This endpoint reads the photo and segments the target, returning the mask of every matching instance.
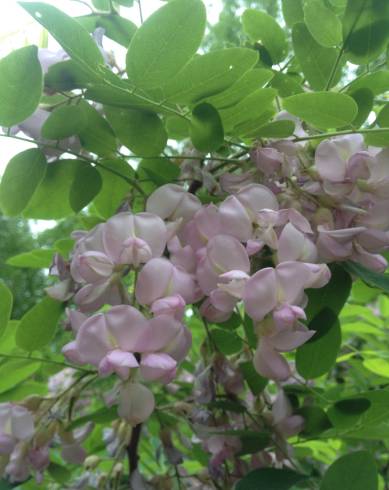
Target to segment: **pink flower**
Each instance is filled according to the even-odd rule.
[[[121,213],[114,216],[105,223],[99,225],[78,240],[71,265],[71,272],[73,277],[77,282],[98,283],[111,277],[115,270],[120,266],[132,265],[136,267],[154,257],[160,257],[166,247],[167,235],[166,227],[161,218],[150,213],[139,213],[135,215],[130,213]]]
[[[258,169],[268,176],[273,175],[279,172],[283,163],[284,159],[284,155],[280,152],[273,148],[268,148],[258,147],[251,151],[251,157],[255,164]]]
[[[175,184],[167,184],[160,187],[151,194],[148,199],[146,205],[146,210],[159,216],[163,219],[173,221],[181,219],[184,223],[190,220],[201,207],[201,202],[196,196],[184,190],[184,188]]]
[[[136,287],[136,297],[138,302],[143,305],[149,305],[159,299],[169,296],[180,294],[187,304],[194,303],[198,298],[199,294],[193,277],[185,271],[173,265],[168,259],[162,258],[156,258],[151,260],[143,267],[138,276]]]
[[[209,294],[212,290],[216,289],[221,275],[232,270],[237,270],[248,273],[250,269],[250,265],[248,255],[242,244],[236,239],[228,235],[217,235],[209,241],[199,261],[197,272],[197,277],[200,287],[205,294]]]
[[[34,419],[32,413],[24,407],[10,403],[2,403],[0,406],[0,454],[10,454],[18,442],[28,440],[34,435]]]
[[[255,273],[246,283],[243,298],[247,313],[256,321],[261,321],[267,314],[284,305],[297,305],[302,303],[304,299],[304,288],[321,287],[329,280],[329,269],[325,266],[321,266],[290,261],[281,263],[275,268],[264,268]]]
[[[293,415],[293,412],[291,404],[287,396],[281,388],[272,407],[273,424],[276,430],[285,437],[290,437],[299,433],[303,429],[304,423],[304,418],[299,415]]]

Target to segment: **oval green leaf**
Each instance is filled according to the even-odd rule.
[[[246,9],[242,17],[243,29],[245,32],[253,42],[261,42],[269,53],[271,57],[272,64],[282,61],[286,55],[287,49],[287,44],[285,32],[274,19],[274,18],[265,12],[253,9]]]
[[[6,215],[15,216],[21,213],[27,206],[37,188],[44,178],[47,167],[46,158],[40,149],[30,149],[22,152],[13,157],[8,164],[5,171],[0,184],[0,204],[3,211]]]
[[[167,140],[167,134],[164,126],[160,118],[156,113],[133,109],[119,109],[106,106],[105,111],[106,115],[113,129],[121,143],[126,146],[135,154],[139,156],[158,156],[166,146]]]
[[[21,122],[30,116],[38,106],[42,94],[43,82],[42,70],[37,55],[37,50],[36,46],[28,46],[11,52],[8,56],[0,60],[0,126],[9,127]]]
[[[13,302],[13,297],[12,293],[2,280],[0,280],[0,337],[2,336],[10,318],[12,310]]]
[[[376,465],[373,456],[367,451],[357,451],[343,456],[333,463],[327,470],[320,486],[320,490],[378,490],[378,477]]]
[[[131,41],[126,58],[127,73],[130,81],[144,89],[158,87],[171,80],[196,52],[203,38],[206,22],[206,15],[203,3],[199,0],[174,0],[167,3],[148,18],[136,32]]]
[[[331,75],[338,56],[338,49],[325,47],[316,42],[309,31],[307,27],[304,23],[298,23],[293,26],[292,37],[294,51],[302,71],[310,86],[315,90],[321,90],[325,88]],[[340,78],[342,63],[339,63],[338,69],[333,77],[332,86],[338,82]]]
[[[49,343],[54,336],[58,321],[63,311],[63,304],[48,297],[46,297],[38,303],[23,316],[16,330],[16,344],[21,348],[29,352],[40,349]]]
[[[283,104],[285,109],[292,114],[300,118],[310,124],[318,128],[323,129],[335,128],[350,125],[355,118],[358,111],[358,107],[356,103],[350,96],[343,94],[331,92],[318,92],[314,93],[306,93],[298,94],[284,99]]]
[[[327,47],[338,46],[342,41],[342,25],[336,14],[329,8],[325,6],[322,0],[310,0],[304,4],[304,18],[308,29],[315,40],[321,45]]]
[[[218,111],[211,105],[207,103],[203,103],[193,108],[190,126],[190,137],[193,144],[198,151],[208,152],[217,150],[222,145],[224,138],[224,134],[223,125]]]
[[[36,2],[20,2],[20,5],[55,38],[72,59],[76,61],[84,68],[95,73],[98,66],[104,64],[104,59],[96,43],[86,30],[77,21],[55,7],[46,3]]]
[[[84,164],[79,166],[76,170],[74,180],[70,188],[69,196],[69,200],[72,210],[77,213],[93,200],[96,195],[100,192],[102,185],[102,179],[100,174],[96,168],[88,164]]]
[[[325,374],[330,370],[335,363],[341,343],[341,332],[339,322],[337,317],[331,309],[325,308],[318,313],[309,324],[309,328],[316,331],[315,335],[307,342],[296,350],[296,366],[298,373],[306,379],[311,379],[316,378]]]
[[[226,89],[239,79],[251,68],[258,62],[258,54],[253,50],[245,48],[230,48],[228,49],[214,51],[201,56],[194,57],[177,75],[167,86],[163,87],[164,96],[169,100],[180,103],[195,103],[201,99],[218,93]]]
[[[52,140],[57,140],[66,138],[80,133],[85,127],[87,123],[87,118],[85,113],[80,106],[76,105],[70,106],[62,106],[55,109],[49,116],[42,126],[41,133],[42,137]]]
[[[298,483],[307,479],[307,476],[299,474],[291,470],[285,469],[265,468],[261,468],[250,472],[236,484],[236,490],[257,490],[261,489],[272,490],[288,490]]]

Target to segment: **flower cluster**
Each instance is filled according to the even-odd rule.
[[[45,417],[51,404],[38,397],[32,397],[20,405],[8,403],[0,403],[0,471],[12,482],[20,482],[25,480],[33,473],[37,481],[42,482],[43,473],[50,465],[49,448],[55,445],[60,445],[62,458],[69,464],[82,464],[86,456],[84,449],[80,445],[90,432],[93,424],[88,424],[78,431],[67,431],[61,422]]]
[[[279,395],[269,394],[262,411],[263,430],[272,431],[276,441],[287,451],[285,440],[300,431],[304,423],[301,415],[294,414],[290,403],[281,386],[282,381],[292,380],[293,367],[284,355],[308,341],[316,333],[306,327],[307,289],[325,287],[331,276],[328,264],[335,261],[353,260],[375,271],[385,270],[387,261],[379,254],[389,246],[389,220],[385,212],[389,196],[386,151],[367,150],[358,135],[322,141],[316,149],[286,140],[271,142],[268,147],[256,146],[251,153],[251,168],[238,174],[223,173],[213,191],[212,203],[204,204],[183,186],[168,183],[156,189],[147,199],[144,212],[120,212],[92,229],[73,233],[75,245],[68,262],[57,254],[50,272],[60,279],[46,291],[57,300],[69,302],[66,325],[75,338],[63,347],[65,357],[77,366],[93,365],[100,377],[117,376],[117,383],[106,397],[106,403],[117,405],[121,420],[133,427],[145,421],[154,411],[156,402],[150,385],[154,383],[171,384],[173,391],[177,367],[187,356],[192,342],[191,332],[185,323],[187,309],[196,309],[206,325],[225,322],[234,314],[251,318],[258,343],[252,358],[255,369],[263,377],[276,381]],[[1,434],[6,473],[16,480],[22,479],[31,471],[39,475],[48,463],[48,445],[55,438],[65,441],[72,451],[80,462],[85,456],[80,444],[87,428],[79,434],[67,433],[58,425],[37,446],[37,429],[33,428],[34,414],[21,407],[7,407],[8,418],[25,417],[24,430],[3,429]],[[234,462],[237,475],[245,472],[239,457],[243,441],[224,431],[242,430],[241,420],[210,417],[201,409],[189,409],[190,416],[205,450],[211,454],[209,472],[217,479],[226,458]],[[244,389],[237,359],[231,361],[216,351],[213,357],[198,363],[193,395],[198,404],[215,403],[217,388],[235,400]],[[119,425],[106,434],[115,454],[119,454],[129,433]],[[252,458],[251,466],[263,466],[285,456],[263,452]],[[165,451],[174,462],[179,457],[168,430],[163,436]],[[210,165],[199,173],[212,175]],[[195,171],[198,162],[191,161],[191,170]],[[254,400],[245,400],[250,405],[256,410]],[[5,421],[2,427],[14,427]]]

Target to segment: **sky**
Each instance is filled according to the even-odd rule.
[[[29,44],[41,45],[43,28],[35,21],[18,5],[17,0],[1,0],[2,4],[0,19],[0,59],[13,50]],[[0,137],[0,176],[1,176],[9,160],[16,154],[28,148],[36,146],[29,143],[13,140],[9,138]],[[71,16],[85,15],[91,12],[89,8],[76,0],[45,0],[46,2],[56,6]],[[221,7],[221,0],[203,0],[207,8],[207,13],[208,21],[212,23],[216,22],[220,13]],[[159,0],[141,0],[143,17],[146,18],[166,2]],[[135,0],[133,8],[121,8],[121,15],[128,18],[138,26],[140,23],[139,10],[137,1]],[[115,51],[116,44],[107,40],[104,45],[106,49]],[[55,49],[58,45],[54,40],[49,38],[49,48]],[[124,54],[117,52],[118,57]],[[3,5],[3,2],[7,4],[6,9]]]

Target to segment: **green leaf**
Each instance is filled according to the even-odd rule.
[[[127,73],[130,81],[144,89],[162,86],[176,75],[196,52],[202,40],[206,23],[206,15],[203,3],[199,0],[172,0],[158,10],[147,19],[136,32],[131,41],[126,57]]]
[[[63,304],[49,297],[45,297],[25,314],[22,318],[18,326],[16,333],[16,344],[21,348],[30,352],[41,348],[48,344],[54,336],[58,321],[63,311]]]
[[[358,110],[358,106],[350,96],[343,94],[331,92],[318,92],[314,93],[308,93],[298,94],[284,99],[283,104],[285,109],[292,114],[300,118],[318,128],[323,129],[335,128],[349,125],[356,117]]]
[[[265,12],[253,9],[248,9],[244,11],[242,18],[243,30],[253,42],[261,42],[269,53],[271,57],[272,64],[275,64],[283,60],[287,52],[287,45],[285,32],[274,19],[274,18]]]
[[[285,74],[280,72],[276,72],[271,82],[271,86],[277,89],[278,93],[280,97],[286,97],[300,93],[303,93],[304,91],[301,85],[302,79],[301,81],[300,77],[292,74]]]
[[[224,134],[223,125],[218,111],[211,105],[207,103],[201,103],[194,108],[192,112],[192,116],[190,124],[189,132],[191,140],[195,148],[200,151],[207,152],[215,151],[222,145],[224,138]]]
[[[41,367],[41,363],[28,360],[11,359],[11,360],[5,362],[0,365],[0,394],[7,391],[29,378]]]
[[[327,415],[321,407],[315,406],[306,406],[299,409],[295,412],[300,415],[304,418],[304,427],[301,434],[308,437],[316,436],[327,430],[332,427],[332,425]]]
[[[302,0],[282,0],[282,12],[285,22],[288,27],[292,27],[296,23],[304,21],[304,13],[303,9]]]
[[[258,60],[258,55],[256,51],[245,48],[229,48],[227,49],[213,51],[204,55],[194,57],[177,75],[172,81],[162,88],[163,92],[165,98],[174,102],[191,104],[225,90],[242,77],[249,70],[255,66]]]
[[[220,112],[225,132],[230,130],[235,126],[259,118],[268,110],[272,107],[273,101],[277,94],[276,89],[266,88],[258,89],[242,99],[235,105],[222,110]],[[258,125],[258,126],[263,125],[266,121],[262,122],[264,123]]]
[[[366,268],[362,265],[352,261],[342,262],[342,265],[349,273],[358,277],[364,281],[367,285],[381,289],[386,292],[389,292],[389,274],[378,273]]]
[[[67,431],[70,431],[76,428],[84,425],[89,422],[93,422],[97,424],[106,424],[118,418],[117,410],[117,406],[113,406],[108,408],[104,407],[100,408],[93,412],[87,414],[72,421],[66,428]]]
[[[348,92],[353,92],[359,89],[363,88],[367,88],[372,92],[374,96],[381,94],[389,90],[389,70],[381,70],[379,71],[360,76],[349,85]]]
[[[87,118],[85,113],[79,105],[69,105],[67,106],[62,106],[54,109],[44,123],[41,130],[42,137],[52,140],[57,140],[66,138],[80,133],[86,126],[87,122]]]
[[[136,25],[132,22],[116,14],[102,15],[93,14],[75,18],[82,26],[90,32],[93,33],[96,28],[102,27],[104,30],[104,35],[126,48],[127,48],[131,40],[137,29]]]
[[[36,190],[28,206],[24,211],[23,215],[28,218],[39,219],[58,219],[74,214],[69,201],[69,194],[70,188],[74,180],[76,171],[79,166],[86,163],[73,159],[70,160],[62,159],[50,163],[47,168],[46,175]]]
[[[0,337],[2,336],[5,330],[10,319],[13,303],[13,296],[10,290],[2,280],[0,280]]]
[[[109,12],[111,7],[110,0],[92,0],[92,4],[96,9]]]
[[[299,474],[291,470],[286,469],[264,468],[257,469],[250,472],[236,484],[236,490],[257,490],[261,488],[268,490],[288,490],[298,483],[307,479],[307,476]]]
[[[42,94],[43,82],[42,70],[37,55],[37,50],[36,46],[28,46],[12,52],[7,56],[0,60],[0,126],[10,127],[23,121],[31,115],[37,107]]]
[[[45,76],[44,81],[45,88],[46,88],[53,92],[60,91],[67,91],[87,87],[90,81],[90,77],[89,74],[84,72],[74,60],[67,60],[55,64],[49,67],[48,71]]]
[[[8,164],[5,171],[0,184],[0,204],[3,211],[6,215],[15,216],[21,213],[27,206],[37,188],[44,178],[47,167],[46,158],[40,149],[28,149],[14,156]]]
[[[364,398],[350,398],[348,399],[340,400],[333,405],[340,411],[344,413],[359,414],[363,413],[369,409],[371,405],[371,403],[368,399]]]
[[[378,490],[378,477],[376,465],[373,456],[367,451],[356,451],[341,457],[337,460],[329,467],[324,475],[322,482],[319,490]]]
[[[363,362],[363,366],[370,371],[379,376],[389,378],[389,361],[376,357],[378,358],[373,358],[365,359]]]
[[[269,138],[285,138],[293,135],[295,127],[295,123],[290,120],[281,120],[277,121],[273,121],[267,124],[260,127],[256,132],[258,137]]]
[[[343,33],[345,54],[348,60],[355,64],[366,64],[376,59],[385,48],[388,42],[389,36],[389,3],[385,0],[348,0],[346,9],[343,20]]]
[[[66,467],[54,462],[51,462],[47,469],[48,472],[51,477],[58,483],[62,485],[66,483],[72,476],[72,475],[71,471],[66,468]]]
[[[104,65],[104,59],[96,43],[86,30],[78,22],[55,7],[46,3],[36,2],[20,2],[20,4],[34,19],[49,31],[49,32],[58,42],[73,60],[77,61],[84,69],[96,73],[99,65]]]
[[[315,90],[320,90],[325,89],[338,56],[338,50],[334,48],[323,47],[313,38],[307,27],[304,23],[298,23],[293,26],[292,36],[294,51],[302,71],[310,85]],[[339,81],[341,73],[341,65],[340,63],[333,79],[331,87]]]
[[[84,165],[80,165],[76,170],[73,182],[70,188],[69,197],[70,205],[74,212],[78,213],[82,209],[94,199],[101,189],[102,185],[102,181],[101,176],[97,169],[86,163]]]
[[[223,329],[213,328],[210,333],[212,339],[216,346],[223,354],[228,355],[234,354],[240,351],[243,347],[242,341],[236,333]]]
[[[378,114],[377,117],[376,123],[382,128],[387,127],[389,128],[389,103],[386,103],[382,108]]]
[[[24,400],[31,395],[43,395],[43,396],[47,394],[47,387],[46,383],[34,381],[28,381],[24,380],[23,383],[19,384],[0,394],[0,402],[18,402]]]
[[[101,216],[107,219],[117,212],[119,207],[129,193],[131,188],[130,184],[121,177],[101,167],[103,166],[128,178],[134,178],[134,171],[125,161],[117,159],[118,160],[106,160],[102,161],[98,169],[102,177],[102,187],[100,191],[93,201],[95,208]]]
[[[325,47],[330,47],[339,45],[343,41],[342,30],[342,24],[339,19],[333,11],[324,5],[323,0],[310,0],[304,4],[304,19],[307,27],[314,39],[321,45]]]
[[[359,89],[349,94],[354,100],[357,104],[358,108],[358,113],[352,123],[356,127],[360,127],[365,121],[368,117],[373,108],[374,100],[374,96],[370,89],[364,88]]]
[[[339,322],[337,317],[331,309],[325,308],[318,313],[309,324],[309,328],[316,331],[315,335],[307,342],[296,350],[296,366],[298,373],[306,379],[311,379],[321,376],[329,371],[335,363],[341,343],[341,332]]]
[[[247,361],[239,364],[239,368],[252,393],[256,396],[262,392],[268,383],[268,379],[261,376],[257,373],[251,361]]]
[[[321,311],[326,308],[329,308],[337,316],[338,316],[349,297],[352,285],[352,280],[350,275],[344,268],[337,264],[333,264],[330,268],[331,272],[331,279],[324,287],[317,289],[309,289],[306,291],[308,298],[308,304],[305,310],[308,321],[310,321]]]
[[[243,456],[249,454],[255,454],[261,451],[267,447],[271,442],[270,435],[266,433],[246,431],[239,431],[239,438],[241,445],[241,449],[237,453],[238,456]]]
[[[79,132],[80,142],[84,148],[100,156],[106,157],[110,157],[116,152],[117,142],[113,131],[110,125],[104,117],[93,107],[89,104],[85,102],[79,105],[84,112],[87,119],[87,123],[83,130]]]
[[[105,113],[113,129],[121,143],[130,149],[135,154],[141,156],[156,156],[160,154],[165,147],[167,142],[167,133],[161,120],[156,113],[132,109],[122,109],[105,106]]]
[[[167,159],[159,158],[155,158],[153,159],[145,159],[140,162],[138,169],[139,178],[142,179],[143,178],[142,173],[146,177],[154,182],[156,186],[160,186],[171,182],[175,180],[179,177],[180,171],[179,166]]]
[[[165,123],[166,130],[168,134],[168,138],[171,139],[180,140],[185,139],[189,137],[189,122],[185,119],[181,117],[172,115],[166,118]]]
[[[43,268],[47,268],[51,265],[53,258],[54,254],[56,253],[56,249],[44,249],[40,249],[32,250],[33,251],[22,253],[11,257],[5,262],[9,265],[16,267],[35,268],[39,269]]]
[[[261,88],[272,79],[274,75],[272,71],[264,68],[258,68],[248,71],[237,81],[227,89],[217,94],[206,97],[205,101],[209,103],[218,109],[226,108],[238,103],[243,98],[257,90],[259,88]]]

